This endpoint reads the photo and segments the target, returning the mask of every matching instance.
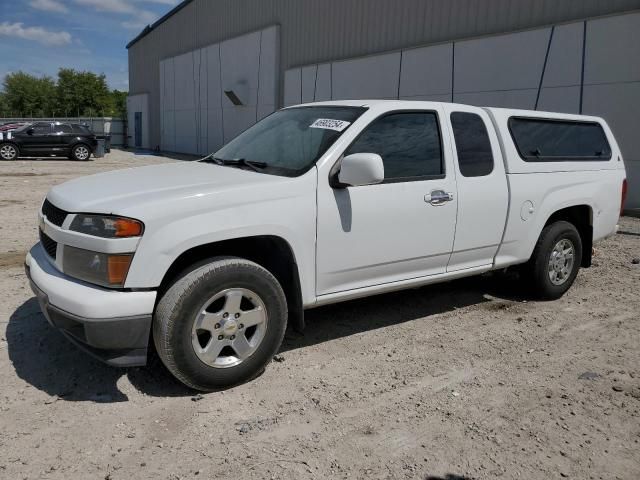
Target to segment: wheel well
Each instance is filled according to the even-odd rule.
[[[93,149],[89,143],[85,141],[77,141],[71,145],[70,149],[72,152],[74,148],[80,145],[83,145],[87,147],[91,152]]]
[[[9,144],[15,147],[18,152],[20,151],[20,149],[16,142],[10,141],[6,141],[6,140],[4,141],[0,141],[0,146]]]
[[[289,243],[280,237],[274,236],[254,236],[211,243],[192,248],[179,256],[173,263],[164,276],[158,291],[158,300],[167,289],[183,274],[201,265],[211,258],[221,256],[231,256],[240,257],[254,262],[262,266],[274,275],[282,287],[286,296],[289,310],[289,322],[298,332],[304,328],[304,319],[302,297],[299,275],[295,257]]]
[[[593,213],[591,207],[587,205],[577,205],[559,210],[552,214],[545,224],[545,227],[558,221],[566,221],[574,225],[578,231],[580,235],[582,243],[582,252],[581,267],[590,267],[592,259],[593,233]]]

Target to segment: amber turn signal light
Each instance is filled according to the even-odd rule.
[[[127,237],[132,237],[141,236],[143,227],[141,223],[135,220],[123,218],[119,218],[114,221],[115,231],[115,236],[120,238]]]
[[[109,255],[107,261],[107,266],[108,280],[111,285],[116,285],[123,286],[132,260],[132,255]]]

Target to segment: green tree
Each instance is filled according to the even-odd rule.
[[[127,102],[128,92],[124,91],[114,90],[111,92],[112,104],[113,102],[112,109],[110,116],[122,118],[125,118],[127,113]]]
[[[98,116],[103,116],[110,110],[111,102],[111,93],[108,88],[104,74],[98,75],[94,73],[85,71],[81,72],[71,69],[61,68],[58,73],[57,92],[58,105],[62,116],[73,116],[78,115],[85,116],[89,115]]]
[[[5,76],[3,83],[4,92],[3,97],[10,114],[14,116],[31,117],[43,117],[51,114],[56,93],[56,86],[54,82],[51,78],[46,76],[39,78],[23,72],[19,71]]]
[[[63,68],[59,70],[57,84],[49,77],[38,77],[22,72],[13,73],[6,76],[3,83],[4,92],[0,91],[0,116],[36,117],[65,116],[107,116],[123,118],[126,116],[126,101],[128,92],[116,90],[110,91],[107,85],[105,75]]]
[[[6,98],[5,94],[2,92],[0,92],[0,118],[5,117],[9,117],[10,115],[10,111]]]

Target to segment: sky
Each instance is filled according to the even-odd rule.
[[[173,8],[181,0],[0,0],[0,85],[6,74],[20,70],[38,76],[47,75],[56,78],[58,69],[62,67],[105,74],[111,89],[128,90],[128,65],[126,44],[141,32],[145,26],[152,23]]]

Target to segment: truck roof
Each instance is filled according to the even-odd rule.
[[[605,122],[602,118],[594,116],[533,110],[507,108],[483,106],[446,102],[413,100],[393,100],[371,99],[357,99],[353,100],[345,100],[327,101],[306,103],[298,105],[293,105],[286,108],[309,106],[340,106],[363,107],[386,107],[390,109],[396,108],[400,109],[423,108],[432,108],[436,105],[462,106],[482,108],[487,111],[493,113],[497,116],[505,116],[509,117],[514,116],[528,117],[555,118],[560,119]]]

